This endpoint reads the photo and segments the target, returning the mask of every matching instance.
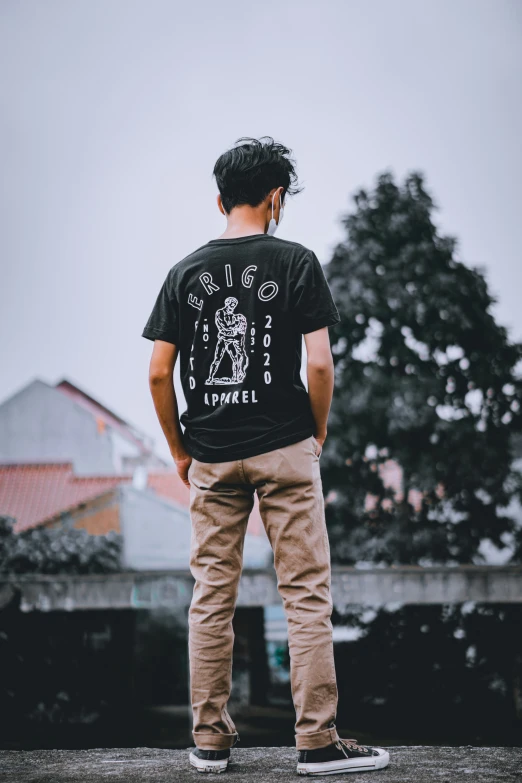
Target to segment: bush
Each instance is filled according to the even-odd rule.
[[[120,570],[122,545],[122,535],[112,532],[105,535],[94,536],[83,530],[65,527],[57,528],[36,528],[20,533],[14,533],[14,518],[0,515],[0,573],[9,574],[39,573],[44,574],[81,574],[114,572]]]

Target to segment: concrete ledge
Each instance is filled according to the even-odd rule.
[[[0,751],[0,783],[97,783],[104,780],[114,783],[168,783],[201,780],[203,776],[188,765],[188,750],[137,749],[102,749],[79,751]],[[343,775],[330,775],[326,779],[332,782],[381,781],[387,783],[491,783],[522,779],[522,749],[513,747],[503,748],[400,746],[388,748],[391,758],[389,767],[382,771]],[[237,783],[300,780],[296,773],[296,752],[294,748],[236,748],[232,752],[232,760],[227,774]]]
[[[332,594],[335,607],[342,612],[351,605],[366,605],[381,606],[390,602],[404,604],[440,604],[473,601],[484,603],[522,603],[522,565],[490,566],[467,565],[452,567],[433,567],[403,566],[367,569],[339,566],[332,566]],[[98,575],[0,575],[0,607],[7,605],[19,593],[21,611],[63,611],[120,609],[187,608],[192,597],[193,579],[189,571],[126,572]],[[244,568],[239,586],[238,605],[247,607],[277,605],[281,603],[274,569]]]

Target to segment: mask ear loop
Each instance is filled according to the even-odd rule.
[[[281,222],[283,214],[284,214],[284,207],[282,206],[281,195],[279,196],[280,202],[280,211],[279,220],[277,224],[275,225],[279,226]],[[274,202],[275,192],[274,195],[272,199],[272,220],[274,220]]]

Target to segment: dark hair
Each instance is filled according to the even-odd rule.
[[[235,142],[235,146],[224,153],[217,160],[213,171],[221,196],[224,208],[227,213],[240,204],[259,205],[266,197],[271,189],[283,186],[283,200],[287,194],[293,195],[301,191],[302,187],[298,186],[294,160],[290,156],[292,151],[269,136],[264,136],[259,139],[248,137],[241,137]]]

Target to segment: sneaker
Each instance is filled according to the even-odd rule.
[[[224,773],[227,769],[230,757],[230,748],[221,750],[204,750],[196,747],[190,754],[189,758],[190,764],[196,768],[198,772],[205,773]]]
[[[325,747],[311,750],[300,750],[298,759],[297,772],[301,775],[323,775],[381,769],[387,766],[389,762],[389,754],[385,749],[368,746],[359,745],[355,739],[339,739],[338,741]]]

